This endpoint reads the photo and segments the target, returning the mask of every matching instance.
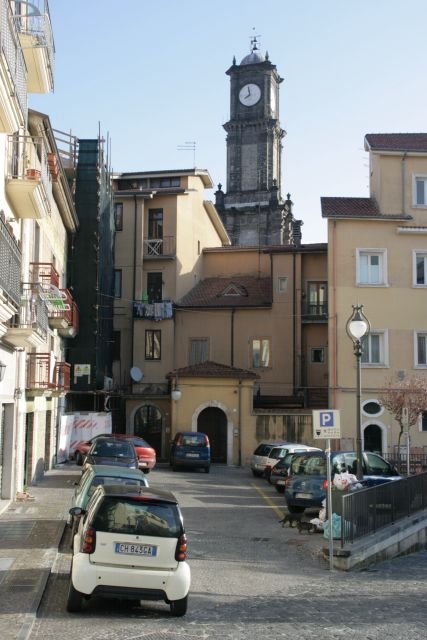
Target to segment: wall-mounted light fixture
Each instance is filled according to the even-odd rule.
[[[15,388],[14,395],[14,399],[17,400],[21,399],[23,393],[22,389],[18,388]]]
[[[0,383],[4,378],[6,368],[6,364],[0,361]]]
[[[175,376],[174,385],[171,394],[172,400],[177,401],[181,399],[182,394],[178,384],[178,377],[177,375]]]

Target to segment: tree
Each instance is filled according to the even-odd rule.
[[[400,429],[398,439],[398,450],[400,459],[400,448],[401,438],[405,428],[409,431],[411,426],[417,424],[419,417],[422,412],[427,411],[427,378],[414,375],[410,377],[402,379],[397,378],[389,380],[379,398],[382,406],[392,415],[399,425]]]

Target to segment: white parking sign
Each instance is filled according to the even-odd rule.
[[[313,418],[313,439],[324,439],[339,438],[341,437],[340,422],[340,414],[339,410],[315,410],[312,412]]]

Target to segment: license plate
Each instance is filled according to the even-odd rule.
[[[199,454],[197,453],[187,453],[186,456],[187,457],[195,458],[199,458]]]
[[[312,498],[312,494],[308,493],[296,493],[295,496],[296,499],[310,499]]]
[[[134,555],[155,557],[157,554],[157,548],[156,546],[141,544],[135,544],[123,543],[115,542],[115,553],[129,555]]]

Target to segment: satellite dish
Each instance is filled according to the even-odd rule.
[[[142,372],[138,367],[135,366],[130,369],[130,375],[133,381],[135,382],[139,382],[141,381],[143,377],[143,373]]]

